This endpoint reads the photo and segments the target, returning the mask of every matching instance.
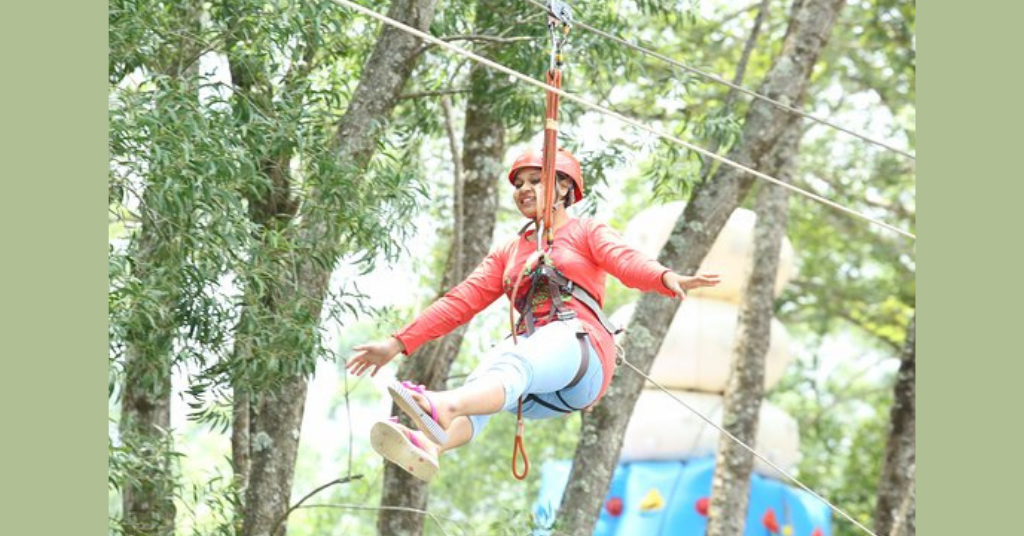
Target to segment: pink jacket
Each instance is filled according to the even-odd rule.
[[[571,280],[583,288],[603,306],[606,276],[610,273],[627,286],[644,291],[654,291],[670,297],[675,295],[660,280],[669,269],[625,244],[618,233],[606,225],[589,219],[571,218],[566,224],[556,230],[551,255],[555,267]],[[425,342],[444,335],[463,324],[503,295],[510,297],[516,278],[531,255],[537,251],[532,230],[507,242],[487,255],[481,263],[466,279],[429,307],[409,324],[393,335],[405,345],[405,354],[410,355]],[[588,308],[576,300],[570,299],[565,304],[576,312],[600,357],[604,373],[604,380],[598,399],[604,394],[611,380],[615,365],[614,340]],[[540,326],[551,306],[549,298],[542,303],[535,303],[534,310]],[[518,292],[523,295],[529,288],[529,276],[524,276]]]

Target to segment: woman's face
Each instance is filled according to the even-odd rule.
[[[525,168],[518,172],[513,181],[514,188],[513,199],[517,207],[524,216],[532,219],[537,217],[538,208],[544,197],[545,193],[541,178],[541,168]],[[556,206],[568,190],[568,180],[562,178],[559,182],[555,198]]]

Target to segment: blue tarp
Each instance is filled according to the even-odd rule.
[[[706,519],[697,509],[698,500],[710,497],[714,457],[683,461],[649,461],[620,463],[615,470],[609,492],[594,532],[594,536],[703,536],[706,528]],[[822,536],[831,536],[831,517],[827,505],[805,492],[777,481],[754,474],[751,479],[751,490],[744,536],[768,536],[772,534],[764,522],[766,515],[774,516],[781,536],[811,536],[817,528]],[[568,461],[546,462],[542,469],[541,489],[533,512],[540,527],[550,527],[568,480],[572,463]],[[549,534],[548,530],[538,529],[534,536]]]

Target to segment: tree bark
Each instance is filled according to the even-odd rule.
[[[130,328],[125,335],[125,375],[121,399],[121,418],[119,429],[122,441],[131,445],[143,468],[133,481],[125,482],[122,495],[122,527],[126,535],[167,536],[174,534],[176,509],[173,501],[178,483],[174,462],[173,437],[170,429],[171,379],[177,325],[174,319],[180,281],[167,273],[177,273],[176,268],[161,260],[161,250],[178,230],[162,222],[172,219],[155,213],[160,203],[152,201],[148,190],[160,177],[149,176],[142,200],[142,220],[139,232],[132,245],[131,259],[134,275],[143,288],[169,288],[169,292],[154,298],[154,310],[140,311],[139,303],[133,306]],[[169,13],[180,26],[181,40],[163,43],[150,68],[166,76],[180,89],[188,91],[198,76],[198,64],[190,61],[201,46],[200,3],[183,2],[171,7]]]
[[[770,342],[770,331],[774,308],[774,284],[778,269],[780,250],[787,226],[789,190],[765,184],[761,186],[756,204],[757,222],[755,227],[754,262],[740,308],[733,364],[725,393],[722,422],[725,430],[755,449],[759,413],[764,393],[764,376],[765,358]],[[753,460],[753,455],[726,435],[721,433],[717,453],[708,518],[707,536],[724,536],[744,533]],[[801,130],[794,124],[779,144],[775,161],[768,169],[778,172],[781,180],[791,182]]]
[[[890,414],[890,426],[881,475],[879,480],[874,524],[875,532],[880,535],[894,533],[914,535],[915,531],[914,506],[903,506],[907,501],[914,503],[914,466],[916,462],[916,401],[916,313],[908,326],[899,370],[894,389],[894,399]]]
[[[568,485],[557,517],[561,527],[556,534],[575,535],[592,532],[608,489],[628,421],[643,385],[643,378],[629,370],[615,379],[602,402],[583,415],[581,435]],[[692,273],[697,269],[726,221],[748,192],[754,178],[730,167],[721,166],[710,180],[697,186],[660,255],[658,260],[680,273]],[[814,65],[829,36],[843,0],[806,0],[805,4],[795,11],[780,54],[757,92],[791,104],[800,104]],[[625,358],[644,373],[648,372],[679,304],[674,300],[655,294],[645,294],[640,300],[624,342]],[[759,100],[752,103],[746,117],[741,142],[728,154],[731,159],[754,168],[764,167],[780,136],[795,120],[791,114]]]
[[[122,498],[122,527],[126,535],[171,535],[174,531],[176,510],[173,501],[175,483],[173,459],[168,450],[172,444],[170,429],[171,367],[174,327],[170,322],[149,322],[138,318],[129,324],[138,328],[127,332],[125,338],[125,375],[121,400],[121,416],[119,430],[122,442],[131,447],[133,452],[147,469],[124,484]],[[143,221],[133,257],[135,277],[144,282],[148,280],[150,270],[157,261],[151,258],[158,239],[155,220]],[[155,317],[167,319],[173,317],[173,298],[165,297],[158,306],[160,311]]]
[[[239,372],[232,375],[232,464],[236,484],[243,498],[247,490],[251,468],[252,440],[258,423],[254,417],[255,406],[258,402],[251,391],[247,372],[254,357],[253,348],[259,345],[252,340],[260,328],[255,319],[261,314],[274,315],[275,306],[285,300],[279,290],[246,288],[247,298],[254,300],[244,302],[240,320],[235,328],[235,342],[231,359]],[[279,232],[291,224],[297,212],[298,202],[292,194],[291,157],[292,147],[287,143],[275,144],[276,150],[259,157],[259,170],[269,186],[267,192],[249,192],[247,198],[249,218],[255,223],[254,238],[259,247],[267,249],[267,233]],[[242,126],[251,121],[255,114],[274,117],[274,84],[268,77],[271,68],[258,57],[237,48],[238,43],[232,37],[226,44],[228,63],[233,84],[239,97],[235,101],[235,114]],[[229,12],[228,27],[235,27],[242,22],[232,18],[244,16],[242,7],[234,7],[238,12]],[[275,270],[271,262],[264,268],[269,272]],[[253,262],[260,262],[257,255]]]
[[[465,278],[486,255],[492,242],[498,203],[498,188],[503,168],[503,156],[505,149],[505,129],[488,96],[495,84],[495,76],[484,67],[475,64],[470,73],[472,92],[467,100],[465,126],[463,136],[462,185],[456,184],[454,219],[456,229],[440,291],[440,295]],[[397,375],[425,385],[432,389],[443,389],[452,364],[458,355],[466,329],[465,324],[446,336],[426,344],[402,364]],[[386,464],[381,504],[426,510],[428,486],[392,464]],[[415,512],[383,509],[378,516],[378,531],[382,536],[423,534],[424,516]],[[478,12],[490,1],[486,0],[477,5]],[[394,407],[393,414],[403,415]]]
[[[298,371],[273,393],[260,393],[253,418],[249,483],[245,496],[244,536],[280,536],[286,533],[286,523],[279,522],[286,513],[289,503],[307,387],[307,372]],[[378,139],[416,62],[419,39],[397,29],[385,27],[362,71],[359,83],[337,128],[336,139],[336,155],[350,173],[357,174],[366,167],[374,153]],[[341,252],[341,231],[337,223],[344,215],[335,190],[340,185],[326,182],[313,182],[310,186],[311,202],[303,204],[298,224],[290,228],[291,239],[302,246],[284,253],[288,256],[281,265],[295,267],[294,271],[278,272],[281,288],[292,289],[282,299],[287,301],[272,308],[316,322],[322,312],[333,262],[317,262],[324,259],[336,260]],[[422,30],[427,30],[433,17],[435,0],[396,0],[389,5],[388,16]],[[289,322],[282,322],[278,325],[262,326],[268,330],[288,330]],[[252,359],[260,360],[265,348],[252,347]],[[315,336],[315,324],[305,336]]]

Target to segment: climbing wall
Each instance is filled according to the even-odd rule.
[[[639,461],[620,463],[614,473],[611,486],[598,520],[593,536],[702,536],[705,532],[714,465],[713,456],[682,461]],[[830,513],[827,506],[802,490],[786,485],[777,480],[753,474],[751,484],[751,494],[743,536],[826,536],[831,534]],[[542,490],[535,507],[535,515],[540,526],[550,526],[569,477],[572,462],[566,461],[547,462],[542,468]],[[548,533],[538,529],[536,536]]]
[[[753,262],[753,232],[756,219],[754,212],[739,209],[733,213],[703,263],[700,271],[720,273],[723,281],[718,287],[693,291],[676,314],[649,375],[669,390],[668,394],[648,384],[641,393],[627,429],[619,462],[594,535],[599,536],[703,536],[715,456],[720,433],[678,402],[684,402],[720,426],[724,392],[732,364],[739,305]],[[806,493],[781,482],[782,474],[756,459],[752,478],[745,536],[830,536],[830,516],[827,506]],[[767,401],[762,404],[755,448],[783,470],[792,471],[799,461],[799,432],[795,418]],[[656,257],[684,207],[682,202],[652,207],[638,214],[629,224],[623,238],[649,256]],[[569,474],[570,462],[550,462],[542,468],[542,490],[534,512],[542,526],[556,511]],[[765,389],[775,386],[790,362],[789,339],[784,325],[773,318],[765,372]],[[787,239],[783,244],[775,290],[777,296],[793,276],[793,250]],[[616,325],[628,325],[636,304],[630,304],[611,316]]]

